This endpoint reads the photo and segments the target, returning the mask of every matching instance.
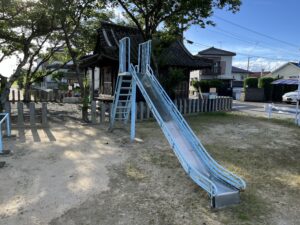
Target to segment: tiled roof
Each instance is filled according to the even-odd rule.
[[[222,49],[214,48],[216,47],[212,47],[207,49],[206,49],[199,52],[198,53],[197,55],[202,56],[210,55],[223,56],[235,56],[236,54],[236,53],[228,51]]]
[[[244,69],[233,66],[232,67],[232,73],[245,73],[248,74],[253,72]]]
[[[101,26],[98,30],[98,36],[94,54],[97,54],[101,57],[105,57],[112,60],[118,61],[119,54],[118,47],[118,41],[125,37],[129,37],[131,41],[131,60],[135,63],[137,63],[138,49],[138,44],[144,42],[143,38],[138,29],[134,27],[123,26],[110,23],[106,22],[102,22]],[[199,69],[205,67],[209,67],[212,65],[212,61],[205,59],[200,59],[193,56],[185,47],[180,41],[176,41],[163,51],[158,60],[164,64],[162,65],[171,66],[188,67],[191,69]]]

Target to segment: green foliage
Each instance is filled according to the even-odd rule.
[[[244,82],[244,88],[257,88],[258,86],[258,78],[253,77],[249,77],[245,79]]]
[[[167,92],[170,97],[173,98],[175,94],[175,90],[176,88],[184,79],[185,78],[184,73],[182,69],[174,68],[169,68],[169,70],[167,74],[163,74],[165,75],[161,78],[162,85]]]
[[[202,27],[213,24],[213,21],[206,19],[212,16],[215,9],[221,9],[225,8],[229,11],[236,12],[239,10],[241,4],[241,0],[208,0],[204,1],[194,0],[159,0],[147,1],[125,0],[113,0],[111,1],[106,1],[110,6],[117,7],[121,7],[130,19],[141,31],[145,39],[151,39],[156,32],[159,25],[163,25],[165,30],[167,27],[169,30],[180,34],[185,30],[186,30],[192,25],[199,25]]]
[[[274,78],[270,77],[263,77],[259,79],[258,86],[260,88],[264,88],[265,99],[268,101],[271,100],[272,96],[273,87],[271,83],[274,81]]]
[[[261,88],[266,88],[271,86],[271,83],[275,80],[271,77],[263,77],[259,79],[258,83],[258,87]]]

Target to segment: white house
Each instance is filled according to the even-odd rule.
[[[270,76],[274,78],[280,78],[287,79],[298,78],[298,77],[300,74],[300,68],[299,63],[291,62],[289,62],[285,64],[276,69],[266,76]]]
[[[232,67],[232,76],[234,81],[244,81],[244,79],[248,77],[252,72],[249,71],[244,69],[233,66]]]
[[[213,61],[213,67],[208,69],[192,71],[190,74],[190,94],[192,95],[194,94],[196,90],[192,87],[192,81],[197,80],[201,80],[218,79],[223,80],[226,85],[231,86],[231,81],[234,79],[232,73],[232,59],[236,54],[236,53],[220,49],[213,47],[212,47],[199,52],[198,53],[195,57],[204,58],[209,59]]]

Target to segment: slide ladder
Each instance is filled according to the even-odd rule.
[[[132,90],[133,82],[131,73],[128,72],[130,67],[130,38],[123,38],[120,42],[119,59],[120,57],[119,66],[119,71],[117,79],[116,86],[113,103],[112,105],[112,109],[110,117],[110,129],[112,129],[116,120],[120,121],[124,121],[125,125],[128,121],[131,107],[132,99]]]
[[[130,64],[128,71],[132,77],[132,88],[138,86],[148,105],[175,154],[186,172],[198,185],[208,192],[211,197],[211,206],[217,208],[239,203],[240,201],[240,191],[246,188],[245,182],[240,178],[227,170],[217,163],[208,153],[200,141],[191,129],[181,114],[171,100],[156,78],[150,66],[151,46],[151,40],[139,45],[139,57],[137,66]],[[131,139],[134,135],[134,125],[135,111],[131,110]],[[131,99],[135,105],[134,94]],[[124,61],[122,58],[120,61]]]

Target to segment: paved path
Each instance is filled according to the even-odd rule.
[[[268,114],[266,113],[264,108],[265,104],[269,104],[268,103],[254,102],[242,102],[234,100],[233,103],[233,111],[237,111],[246,113],[252,115],[257,116],[268,117]],[[293,119],[294,117],[294,115],[293,114],[281,112],[273,111],[272,115],[273,117],[282,118],[288,118]],[[295,109],[296,106],[282,103],[273,104],[278,107],[282,107],[286,108]]]

